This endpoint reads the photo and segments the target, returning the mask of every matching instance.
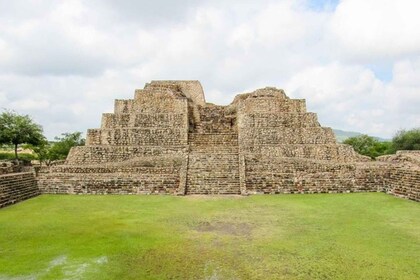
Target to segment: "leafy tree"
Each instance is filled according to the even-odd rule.
[[[368,156],[372,158],[386,154],[392,153],[392,142],[381,142],[373,137],[366,135],[361,135],[359,136],[351,137],[342,142],[345,144],[351,145],[354,149],[354,150],[360,154]]]
[[[401,130],[396,133],[392,140],[393,146],[394,151],[401,150],[420,150],[420,128],[413,128],[415,129],[407,130]]]
[[[357,153],[364,155],[368,155],[369,151],[369,149],[373,146],[375,142],[374,138],[367,135],[361,135],[359,136],[351,137],[343,141],[344,144],[347,144],[352,146]]]
[[[369,151],[368,157],[369,156],[372,158],[376,158],[376,157],[388,154],[390,154],[394,153],[392,147],[392,142],[388,141],[383,141],[383,142],[375,140],[376,141]]]
[[[82,138],[82,133],[80,132],[75,132],[73,133],[63,133],[62,132],[61,137],[55,137],[56,142],[52,144],[50,148],[48,149],[48,153],[47,158],[52,161],[55,160],[65,160],[71,148],[75,146],[81,146],[85,144],[85,139]]]
[[[43,133],[42,127],[34,122],[28,115],[20,115],[15,112],[11,111],[5,111],[0,114],[0,144],[13,144],[15,153],[15,158],[18,159],[18,145],[25,143],[34,145],[35,146],[41,143],[45,138],[42,133]]]
[[[51,146],[48,140],[47,139],[43,139],[39,144],[35,146],[30,144],[26,145],[26,148],[31,149],[37,157],[41,165],[45,162],[48,166],[50,162],[49,155],[49,150]]]

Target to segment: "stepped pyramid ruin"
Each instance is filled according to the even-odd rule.
[[[198,81],[152,81],[136,92],[133,100],[115,100],[114,113],[103,113],[101,128],[88,130],[86,145],[73,148],[64,164],[41,170],[38,177],[38,184],[43,193],[150,194],[158,193],[177,194],[242,194],[267,193],[295,193],[377,191],[384,187],[382,177],[386,175],[380,165],[365,164],[369,159],[356,153],[350,146],[336,143],[335,137],[331,128],[320,127],[315,113],[306,112],[305,100],[288,98],[282,90],[269,87],[238,95],[229,106],[219,106],[206,103],[202,86]]]

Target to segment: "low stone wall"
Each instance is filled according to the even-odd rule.
[[[73,165],[59,165],[51,167],[45,167],[40,169],[37,176],[38,184],[41,193],[54,194],[178,194],[179,191],[183,194],[185,186],[180,175],[181,170],[185,173],[184,163],[179,160],[162,158],[160,159],[155,159],[131,162],[126,165],[111,164],[103,165],[94,165],[81,167]]]
[[[15,170],[20,166],[14,165],[10,162],[0,162],[0,175],[12,173],[17,171]]]
[[[31,166],[26,166],[22,164],[20,163],[22,162],[18,162],[6,160],[4,161],[0,161],[0,175],[8,174],[11,173],[26,172],[31,171]]]
[[[190,162],[183,160],[181,164],[170,164],[166,166],[115,166],[111,165],[84,167],[67,165],[55,166],[43,169],[38,172],[38,185],[42,193],[60,194],[171,194],[180,195],[194,193],[193,183],[194,177],[200,178],[205,175],[204,171],[216,173],[219,168],[226,167],[226,172],[234,177],[230,181],[224,177],[214,184],[223,191],[231,190],[223,184],[235,183],[235,189],[245,194],[317,193],[370,192],[385,192],[400,197],[420,202],[420,170],[407,165],[394,162],[336,162],[297,158],[257,158],[240,156],[242,160],[237,159],[238,155],[226,154],[228,159],[235,157],[235,161],[223,162],[217,161],[215,156],[209,157],[204,154],[202,159],[196,164],[197,152],[190,152]],[[199,185],[209,186],[209,182],[204,182],[200,179]],[[202,164],[212,159],[216,165]],[[187,165],[190,173],[187,177]],[[218,148],[219,153],[225,151]],[[184,188],[189,185],[189,191]],[[17,176],[12,174],[6,176]]]
[[[129,146],[155,146],[159,145],[164,146],[168,146],[185,145],[187,142],[187,130],[184,128],[122,128],[115,128],[113,129],[89,129],[87,137],[89,145],[106,145]]]
[[[387,179],[386,188],[383,190],[388,193],[400,197],[420,202],[420,151],[399,151],[394,155],[390,155],[379,157],[378,160],[388,164],[388,168],[389,175]]]
[[[0,175],[0,208],[9,205],[25,200],[38,195],[39,191],[37,185],[34,174],[31,172],[24,172],[20,173],[12,173],[5,175]]]
[[[128,161],[143,157],[156,156],[165,156],[169,158],[183,156],[187,153],[187,146],[175,146],[171,147],[151,146],[76,146],[71,149],[66,161],[66,164],[73,165],[79,165],[83,166],[91,164],[104,164]]]
[[[144,173],[134,176],[130,176],[126,174],[94,173],[82,174],[63,173],[45,174],[40,174],[38,180],[41,192],[51,194],[176,194],[179,186],[179,175],[172,173],[165,173],[165,170],[158,170],[163,173],[158,173],[157,170],[149,170]]]
[[[285,157],[290,158],[296,158],[320,160],[324,160],[333,162],[350,162],[361,161],[370,161],[370,158],[357,154],[351,146],[343,144],[319,144],[315,145],[311,144],[280,144],[278,145],[260,145],[248,146],[240,145],[240,149],[242,153],[247,154],[270,158],[270,157],[277,158],[281,158]]]
[[[420,202],[420,170],[412,170],[401,168],[394,168],[390,170],[390,177],[388,183],[388,187],[386,190],[387,193],[397,196]]]
[[[327,193],[358,192],[383,191],[386,181],[386,179],[389,175],[385,163],[379,164],[372,163],[368,164],[364,163],[342,163],[307,159],[291,158],[265,158],[261,159],[253,158],[245,158],[245,173],[246,193],[251,194],[263,193],[268,194],[293,193]]]
[[[295,158],[257,158],[249,157],[245,159],[245,188],[247,194],[268,193],[272,194],[289,193],[329,193],[352,192],[385,192],[400,197],[420,202],[420,168],[416,163],[415,153],[400,154],[385,157],[376,162],[336,162]]]

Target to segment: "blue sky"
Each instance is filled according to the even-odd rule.
[[[312,9],[319,11],[326,9],[330,9],[334,10],[338,4],[340,2],[337,0],[308,0],[308,6]]]
[[[115,0],[69,1],[39,0],[16,0],[12,1],[0,1],[0,108],[7,108],[31,116],[42,125],[47,136],[51,139],[64,132],[83,131],[100,126],[101,113],[112,112],[114,99],[133,98],[134,88],[142,88],[149,80],[167,79],[200,80],[204,88],[207,101],[218,104],[229,104],[236,94],[267,86],[282,87],[291,98],[306,98],[308,110],[318,114],[321,125],[390,138],[398,129],[420,127],[420,21],[420,0],[353,0],[331,1],[299,0],[211,0],[149,1]]]

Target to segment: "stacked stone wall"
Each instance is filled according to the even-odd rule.
[[[243,112],[258,113],[268,113],[268,112],[276,114],[281,113],[291,113],[289,112],[298,113],[306,113],[306,104],[305,100],[301,99],[290,99],[286,98],[284,99],[280,99],[273,97],[262,97],[260,98],[249,98],[244,100],[239,103],[238,109]]]
[[[140,149],[141,156],[130,158],[120,161],[116,160],[109,162],[109,158],[103,162],[92,164],[92,161],[80,163],[71,163],[43,168],[38,171],[38,185],[42,193],[91,194],[155,194],[160,193],[177,194],[180,187],[183,194],[185,188],[182,181],[183,175],[180,173],[185,172],[185,166],[186,154],[184,154],[182,148],[172,150],[164,150],[160,147],[155,147],[157,150],[148,150]],[[132,151],[125,151],[126,155],[131,155]],[[94,155],[102,154],[95,151]],[[115,153],[115,148],[110,149]]]
[[[134,100],[128,101],[116,100],[115,112],[112,114],[104,114],[102,118],[101,129],[89,129],[87,135],[87,146],[101,145],[146,146],[166,146],[187,145],[188,137],[188,108],[187,99],[183,98],[178,98],[169,92],[159,93],[153,94],[149,92],[144,95],[138,95]]]
[[[37,182],[33,173],[31,172],[22,172],[20,173],[12,173],[4,175],[0,175],[0,208],[9,205],[25,200],[38,195],[39,191],[37,186]]]
[[[126,114],[133,111],[132,110],[134,101],[133,99],[128,99],[130,100],[115,100],[114,105],[114,113],[119,114]]]
[[[390,177],[388,181],[388,185],[385,191],[391,194],[396,196],[401,197],[420,202],[420,170],[412,170],[404,168],[390,168]]]
[[[32,167],[29,165],[25,165],[21,162],[17,161],[10,161],[6,160],[4,161],[0,161],[0,175],[12,173],[27,172],[29,172],[33,171]]]
[[[159,128],[161,127],[154,127],[152,128],[125,128],[103,129],[89,129],[87,135],[87,140],[89,145],[105,145],[128,146],[159,146],[157,145],[166,146],[171,146],[186,145],[188,134],[185,128],[167,127]]]
[[[265,128],[243,129],[241,132],[241,144],[245,146],[254,146],[271,144],[269,145],[296,144],[332,144],[336,145],[333,132],[330,128],[314,127],[307,127],[305,128],[293,128],[271,129]]]
[[[180,185],[179,174],[180,167],[135,167],[113,168],[102,167],[80,168],[70,168],[66,167],[58,170],[40,170],[38,176],[38,185],[42,193],[57,194],[176,194]]]
[[[378,172],[383,169],[379,166],[375,170],[360,163],[343,163],[294,158],[266,158],[262,159],[250,158],[246,158],[245,163],[246,189],[248,193],[269,193],[273,194],[282,193],[334,193],[341,192],[382,191],[385,184],[386,172]]]
[[[339,162],[354,162],[355,160],[362,161],[367,161],[371,160],[367,157],[359,155],[348,145],[336,144],[319,144],[315,145],[309,144],[304,145],[302,144],[295,144],[263,145],[248,146],[248,147],[241,146],[241,151],[245,154],[249,154],[261,157],[276,157],[280,158],[284,157],[299,158],[304,158],[320,160],[331,160]]]
[[[251,93],[242,95],[235,99],[235,104],[237,105],[238,131],[238,135],[240,150],[242,154],[266,157],[292,157],[322,160],[331,160],[341,162],[366,161],[367,159],[355,153],[350,146],[337,144],[334,133],[331,128],[321,127],[317,119],[316,114],[306,112],[305,100],[288,99],[282,90],[270,88],[265,88]]]
[[[134,160],[146,156],[161,156],[169,158],[176,156],[183,156],[187,151],[185,146],[174,146],[170,147],[152,146],[85,146],[83,147],[73,147],[70,151],[69,155],[66,161],[66,164],[73,165],[77,165],[96,164],[114,162],[123,162],[129,160]]]
[[[0,175],[7,174],[15,172],[18,172],[20,168],[18,167],[20,166],[16,165],[11,162],[3,161],[5,162],[0,162]]]
[[[170,93],[149,93],[146,95],[139,95],[134,99],[130,113],[147,113],[151,114],[172,113],[186,113],[188,100],[183,97],[177,97]]]
[[[378,160],[389,165],[387,169],[389,173],[386,186],[384,190],[388,193],[400,197],[410,199],[416,201],[420,201],[420,151],[398,151],[395,155],[391,155],[379,157]]]
[[[168,113],[158,113],[152,114],[144,113],[122,114],[105,113],[102,117],[102,129],[110,129],[126,127],[141,127],[145,128],[156,127],[177,127],[185,125],[186,117],[184,114]]]
[[[315,113],[308,112],[307,113],[284,112],[281,114],[275,114],[270,112],[268,113],[248,113],[243,115],[241,119],[241,124],[242,126],[262,128],[273,128],[275,127],[286,128],[317,127],[320,126]]]

